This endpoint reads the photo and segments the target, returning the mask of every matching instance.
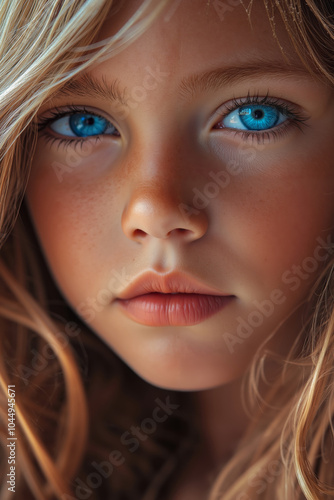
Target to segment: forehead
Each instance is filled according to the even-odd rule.
[[[241,64],[263,59],[294,65],[301,64],[296,54],[279,13],[275,13],[274,23],[276,32],[274,34],[263,0],[255,0],[250,11],[246,10],[246,2],[242,0],[231,0],[227,1],[213,0],[174,0],[169,2],[162,12],[137,40],[112,60],[115,66],[121,58],[125,62],[127,55],[136,56],[139,62],[147,54],[173,67],[174,72],[194,73],[198,67],[205,65],[208,69],[217,67],[217,64],[232,65]],[[110,37],[123,26],[142,4],[140,0],[123,0],[115,4],[99,35],[99,39]]]

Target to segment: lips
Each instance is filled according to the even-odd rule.
[[[193,278],[181,273],[173,273],[162,275],[148,271],[142,275],[121,293],[116,301],[128,317],[138,323],[150,326],[188,326],[200,323],[219,311],[235,297],[199,282]]]

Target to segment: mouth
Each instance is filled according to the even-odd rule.
[[[191,326],[202,322],[227,306],[235,296],[226,294],[214,288],[199,282],[193,278],[184,274],[174,272],[166,275],[159,275],[155,273],[149,272],[144,274],[125,290],[116,301],[128,318],[136,322],[148,326]]]
[[[149,326],[188,326],[198,324],[218,312],[230,302],[233,296],[219,296],[213,295],[184,293],[166,294],[155,292],[134,297],[134,298],[120,301],[120,305],[127,315],[133,320],[141,324]]]

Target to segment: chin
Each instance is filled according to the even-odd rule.
[[[147,370],[137,370],[131,367],[139,377],[151,385],[166,390],[185,392],[191,392],[208,390],[216,388],[223,385],[228,384],[239,378],[239,374],[235,374],[211,373],[207,371],[205,374],[198,372],[197,373],[191,372],[177,374],[170,371],[162,371],[158,369],[156,371],[147,373]]]

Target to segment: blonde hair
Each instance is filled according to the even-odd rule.
[[[2,248],[0,310],[2,330],[0,368],[1,402],[1,439],[5,451],[7,442],[7,386],[16,382],[17,447],[17,497],[27,498],[30,493],[38,500],[72,498],[71,482],[84,463],[88,448],[92,447],[91,456],[100,456],[97,444],[89,434],[89,406],[87,400],[101,382],[101,374],[94,366],[87,378],[78,353],[83,349],[84,355],[101,360],[102,350],[98,341],[74,318],[78,334],[65,330],[62,322],[51,318],[50,296],[55,297],[56,293],[46,279],[47,272],[39,262],[40,256],[23,209],[19,211],[28,177],[37,135],[33,120],[40,106],[60,87],[94,62],[121,50],[140,35],[169,1],[146,0],[128,23],[111,39],[102,43],[94,41],[114,2],[103,0],[30,0],[24,1],[2,0],[0,7],[0,56],[1,60],[0,109],[0,220]],[[333,267],[331,262],[319,278],[311,295],[307,331],[307,342],[299,352],[303,332],[300,332],[287,360],[281,361],[280,375],[263,399],[257,390],[269,353],[261,346],[245,379],[245,391],[252,395],[249,402],[253,420],[234,456],[218,476],[210,494],[210,500],[270,499],[274,498],[320,500],[325,495],[333,497],[333,458],[331,450],[333,434],[333,347],[334,307],[332,293]],[[334,85],[333,50],[333,2],[324,0],[263,0],[275,31],[274,16],[281,16],[300,56],[315,75],[330,84]],[[155,437],[155,442],[144,443],[141,464],[113,476],[111,492],[120,491],[130,482],[134,483],[137,468],[149,486],[137,485],[146,500],[153,500],[166,478],[176,467],[165,441],[174,441],[173,450],[178,449],[178,439],[169,422]],[[129,397],[122,397],[122,388],[139,383],[111,354],[113,377],[108,389],[114,412],[122,399],[123,422],[113,421],[120,429],[140,413]],[[52,347],[44,370],[31,370],[32,362]],[[151,455],[160,456],[161,471],[150,481],[154,471],[149,464]],[[195,435],[191,429],[179,449],[188,450]],[[104,447],[111,449],[120,434],[111,433]],[[10,495],[4,478],[0,495],[5,500]],[[180,414],[179,433],[184,434],[185,425]],[[3,468],[8,459],[3,453]],[[128,457],[128,464],[133,463],[133,457]],[[150,390],[143,384],[140,390]]]

